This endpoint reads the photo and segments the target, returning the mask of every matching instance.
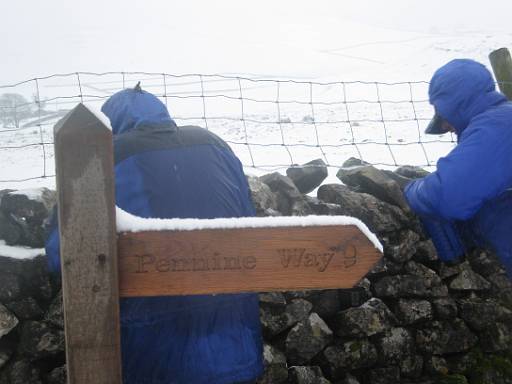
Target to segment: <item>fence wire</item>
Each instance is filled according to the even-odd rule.
[[[393,167],[402,165],[433,166],[439,157],[447,153],[455,145],[455,138],[450,134],[439,136],[427,136],[422,132],[434,112],[426,99],[428,83],[423,81],[390,83],[357,81],[343,82],[318,82],[280,79],[259,79],[243,77],[199,74],[176,75],[164,73],[130,72],[109,72],[103,73],[77,72],[36,78],[9,85],[0,85],[0,183],[11,183],[42,179],[54,178],[53,125],[79,102],[85,103],[98,110],[105,100],[119,90],[133,86],[140,81],[142,88],[154,94],[162,100],[178,125],[199,125],[217,134],[229,143],[245,167],[263,171],[279,170],[320,158],[330,167],[338,168],[351,156],[375,165]]]

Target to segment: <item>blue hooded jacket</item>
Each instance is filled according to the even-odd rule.
[[[450,62],[436,71],[431,81],[429,89],[429,98],[437,113],[455,128],[459,144],[445,157],[439,159],[436,171],[426,177],[410,183],[405,190],[406,197],[413,211],[428,220],[438,220],[465,226],[469,231],[470,237],[477,245],[489,247],[499,255],[510,277],[512,278],[512,189],[512,103],[507,101],[504,95],[496,91],[492,75],[483,65],[469,59],[458,59]]]
[[[198,127],[177,127],[163,104],[153,95],[144,91],[128,89],[113,95],[101,109],[110,119],[114,136],[116,191],[116,204],[124,210],[138,216],[149,218],[207,218],[255,216],[247,181],[240,162],[225,142],[212,133]],[[259,317],[258,299],[256,294],[233,294],[229,295],[132,298],[122,299],[120,304],[123,380],[125,384],[202,384],[206,383],[223,384],[255,380],[262,372],[262,344]],[[54,232],[47,243],[47,252],[52,270],[59,270],[58,235]]]

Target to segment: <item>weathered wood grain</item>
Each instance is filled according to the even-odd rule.
[[[121,296],[149,296],[295,290],[308,289],[351,288],[363,277],[382,255],[356,226],[316,226],[311,227],[257,228],[146,232],[121,234],[118,241]]]
[[[116,249],[112,135],[110,130],[81,103],[59,122],[54,128],[61,250],[62,281],[64,306],[68,384],[121,384],[121,376],[119,322],[118,272]]]

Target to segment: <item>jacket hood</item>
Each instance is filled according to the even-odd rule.
[[[495,84],[492,76],[485,66],[475,61],[467,59],[457,59],[451,61],[436,71],[433,76],[429,88],[429,98],[430,102],[434,107],[437,114],[453,125],[456,131],[457,135],[461,134],[473,118],[487,109],[500,103],[506,101],[506,97],[495,90]]]
[[[114,135],[127,132],[139,126],[146,125],[169,126],[176,126],[170,115],[166,107],[157,97],[150,93],[139,89],[126,89],[111,96],[103,105],[101,110],[110,120]]]

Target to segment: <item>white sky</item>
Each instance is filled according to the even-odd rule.
[[[227,0],[207,1],[191,0],[103,1],[37,0],[1,0],[0,5],[0,35],[2,39],[2,57],[0,67],[0,84],[8,84],[34,77],[63,72],[88,71],[149,71],[173,73],[222,73],[253,74],[258,76],[301,77],[311,78],[334,77],[344,80],[372,72],[380,73],[412,56],[417,60],[415,47],[424,48],[434,39],[450,39],[443,43],[449,49],[458,49],[453,39],[454,35],[477,39],[501,36],[492,44],[507,44],[512,49],[512,0],[481,1],[471,0],[389,0],[385,1],[355,0],[261,0],[255,1]]]

